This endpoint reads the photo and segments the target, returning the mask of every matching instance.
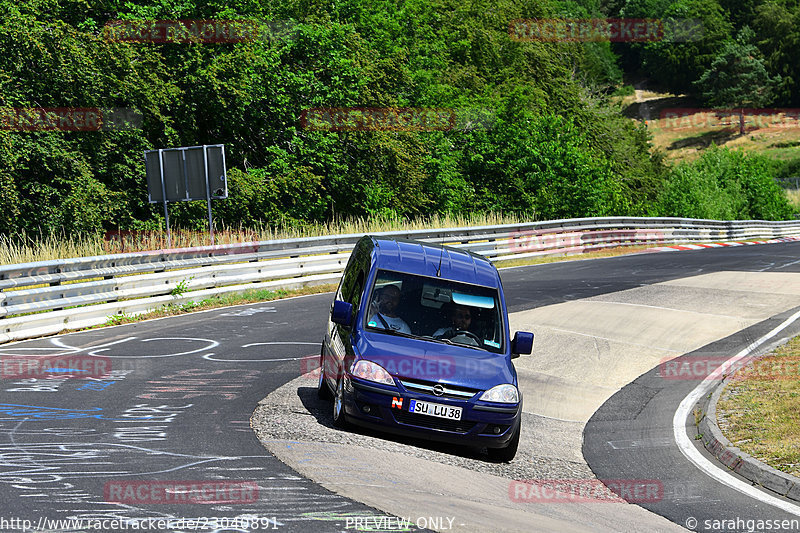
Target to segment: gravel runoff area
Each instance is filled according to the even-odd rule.
[[[511,479],[594,479],[594,475],[583,459],[568,460],[554,456],[544,443],[560,435],[582,435],[582,423],[555,420],[523,412],[521,440],[515,459],[509,463],[497,463],[490,461],[484,450],[407,438],[352,427],[345,432],[332,426],[332,402],[317,399],[316,377],[306,374],[277,389],[260,402],[251,419],[251,425],[260,440],[269,450],[271,440],[287,440],[342,444],[397,453]]]

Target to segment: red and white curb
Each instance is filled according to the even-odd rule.
[[[731,247],[750,245],[770,244],[800,241],[800,237],[784,237],[784,238],[756,241],[735,241],[680,245],[666,246],[650,248],[644,251],[650,252],[673,251],[694,250],[710,248]]]

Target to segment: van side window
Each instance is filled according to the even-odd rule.
[[[363,272],[360,272],[357,279],[353,285],[350,293],[345,300],[353,305],[354,310],[357,310],[359,307],[360,301],[362,297],[364,281],[364,276]]]
[[[357,277],[360,273],[354,265],[358,261],[354,253],[351,257],[345,269],[345,273],[343,277],[337,294],[337,298],[350,302],[353,294],[354,287]]]
[[[371,246],[369,241],[362,238],[357,244],[350,257],[344,270],[344,274],[336,294],[336,299],[346,301],[352,304],[357,308],[363,288],[365,273],[365,268],[369,268],[369,263]]]

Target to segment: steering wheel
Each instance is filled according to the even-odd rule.
[[[473,342],[469,343],[467,344],[474,344],[476,346],[481,346],[482,343],[480,338],[472,332],[465,330],[457,330],[454,335],[449,339],[453,340],[457,337],[462,336]]]

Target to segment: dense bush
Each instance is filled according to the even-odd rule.
[[[744,219],[780,220],[791,218],[792,212],[787,199],[773,177],[773,164],[764,157],[723,148],[711,147],[695,162],[677,165],[669,174],[663,192],[659,195],[654,214],[664,216],[677,216],[723,220]]]

